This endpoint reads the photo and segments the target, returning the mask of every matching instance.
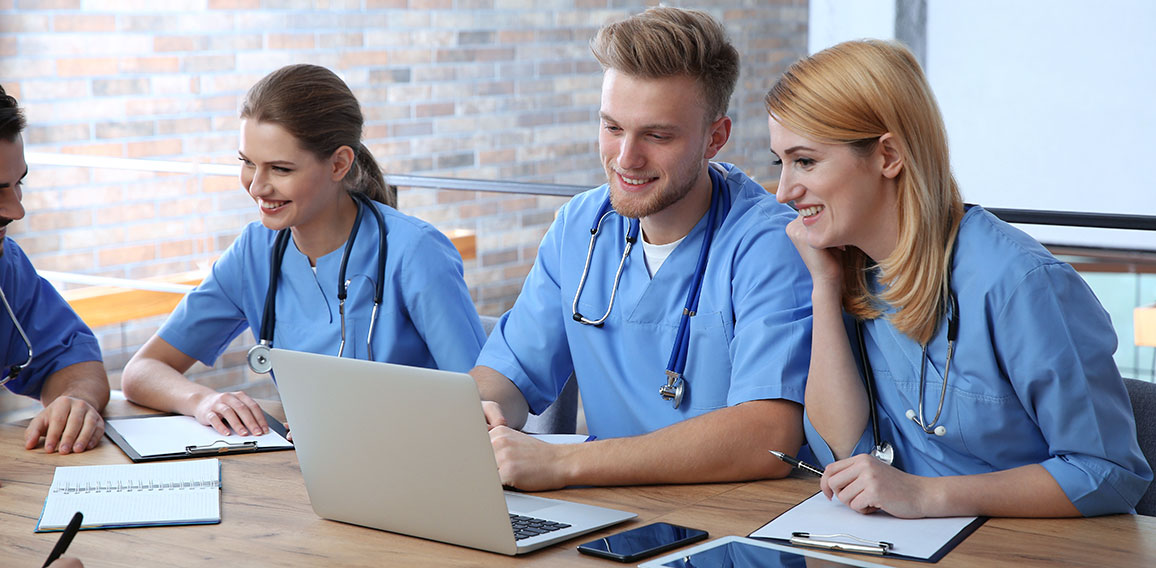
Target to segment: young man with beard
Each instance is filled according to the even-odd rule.
[[[809,276],[783,229],[796,215],[733,165],[709,162],[728,141],[732,124],[725,111],[739,73],[739,57],[719,23],[702,12],[660,7],[600,29],[591,46],[605,70],[601,97],[599,147],[609,183],[581,194],[563,206],[539,248],[538,257],[513,308],[501,318],[471,372],[479,387],[503,484],[526,490],[545,490],[571,485],[615,485],[731,481],[783,476],[790,470],[766,451],[774,448],[794,455],[802,442],[802,399],[809,356],[810,314]],[[576,373],[589,432],[598,438],[584,444],[550,445],[517,431],[529,412],[541,412],[555,399],[570,373]]]
[[[98,344],[93,334],[49,283],[40,277],[17,244],[6,236],[8,224],[24,217],[25,211],[21,203],[23,179],[28,172],[21,133],[25,125],[24,116],[16,101],[0,87],[0,287],[3,303],[0,307],[0,383],[17,394],[39,398],[45,407],[30,423],[26,431],[26,449],[34,449],[44,439],[45,452],[66,454],[94,448],[103,436],[104,424],[100,413],[109,399],[109,387]]]

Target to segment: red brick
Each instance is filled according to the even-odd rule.
[[[417,104],[415,111],[415,116],[419,118],[438,116],[452,116],[455,111],[455,103],[431,103],[429,104]]]
[[[70,142],[88,140],[90,136],[90,131],[87,124],[64,124],[49,126],[29,126],[26,132],[26,141],[31,144]],[[13,96],[19,98],[19,93],[9,93]]]
[[[92,226],[93,218],[92,212],[88,210],[46,210],[42,209],[28,214],[22,222],[23,228],[29,232],[54,231],[79,227],[87,227]]]
[[[203,179],[201,187],[203,191],[213,193],[229,191],[236,191],[241,189],[239,179],[235,177],[217,176],[207,176]]]
[[[11,36],[0,37],[0,57],[15,56],[18,52],[18,43],[16,38]]]
[[[205,117],[193,118],[167,119],[156,121],[156,132],[160,135],[179,134],[207,132],[212,130],[212,124],[210,119]]]
[[[261,4],[260,0],[209,0],[207,8],[211,9],[222,10],[252,10],[259,9]]]
[[[170,258],[187,256],[191,255],[195,252],[193,243],[189,241],[170,241],[166,242],[162,242],[159,247],[159,258]]]
[[[268,34],[265,46],[269,49],[283,50],[288,49],[311,49],[315,47],[315,40],[313,34]]]
[[[178,138],[170,139],[156,139],[148,141],[126,143],[125,154],[128,157],[169,156],[181,155],[182,150],[182,141]]]
[[[68,253],[37,256],[34,262],[36,267],[40,270],[70,272],[82,272],[91,269],[94,265],[94,258],[92,253],[88,252],[76,252],[74,253]]]
[[[204,49],[206,39],[202,36],[156,36],[154,39],[154,51],[159,52],[196,51]]]
[[[152,219],[156,216],[156,208],[154,204],[148,203],[133,203],[127,204],[119,203],[104,207],[96,208],[90,210],[103,225],[112,225]],[[126,228],[126,238],[131,238],[132,226]]]
[[[366,8],[371,10],[384,9],[404,9],[409,7],[409,0],[366,0]]]
[[[341,69],[347,69],[357,67],[370,67],[383,66],[389,64],[391,55],[388,51],[367,50],[365,51],[353,51],[343,52],[340,58],[339,65]]]
[[[145,57],[125,58],[119,59],[119,67],[121,72],[126,73],[174,73],[179,71],[180,63],[179,57],[168,56],[162,57],[158,56],[156,57]]]
[[[412,10],[447,10],[453,8],[453,0],[410,0],[409,3],[408,8]]]
[[[68,154],[98,156],[119,157],[123,157],[124,153],[124,148],[123,144],[117,143],[104,143],[100,144],[91,144],[72,146],[65,146],[60,148],[60,153]]]
[[[53,16],[53,31],[58,32],[112,32],[116,30],[116,20],[114,15],[92,14],[64,14]]]
[[[135,95],[148,93],[149,89],[149,80],[141,77],[128,79],[99,79],[93,80],[92,84],[93,96],[119,97],[126,95]]]
[[[362,47],[365,43],[364,34],[359,32],[344,32],[340,33],[321,33],[318,38],[320,47],[326,49],[356,47]]]
[[[185,72],[193,73],[226,71],[233,71],[236,67],[236,58],[232,55],[193,55],[185,58],[182,67]]]
[[[75,10],[81,8],[81,0],[20,0],[20,10]]]
[[[84,76],[115,75],[118,71],[118,60],[115,58],[79,58],[75,59],[60,59],[56,60],[56,74],[61,77]]]
[[[156,251],[156,246],[152,244],[145,245],[136,245],[121,247],[100,249],[97,253],[98,265],[104,267],[143,262],[153,260],[157,258]]]

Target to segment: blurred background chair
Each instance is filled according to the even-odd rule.
[[[1124,382],[1129,394],[1134,413],[1139,444],[1149,463],[1156,469],[1156,383],[1129,378],[1125,378]],[[1156,481],[1150,486],[1136,507],[1138,514],[1150,516],[1156,516]]]

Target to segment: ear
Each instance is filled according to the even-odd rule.
[[[725,115],[714,121],[709,127],[708,136],[709,137],[704,158],[708,160],[713,158],[721,150],[728,140],[731,132],[732,122],[728,116]]]
[[[882,161],[881,173],[888,179],[895,179],[901,171],[903,166],[903,155],[897,140],[890,132],[881,135],[877,147],[878,154]]]
[[[356,157],[354,151],[348,146],[343,145],[336,150],[330,158],[331,178],[334,182],[341,182],[350,170]]]

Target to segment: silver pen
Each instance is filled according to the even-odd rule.
[[[781,460],[796,468],[802,469],[822,477],[823,471],[816,467],[803,461],[797,459],[779,451],[773,450],[768,451]]]

